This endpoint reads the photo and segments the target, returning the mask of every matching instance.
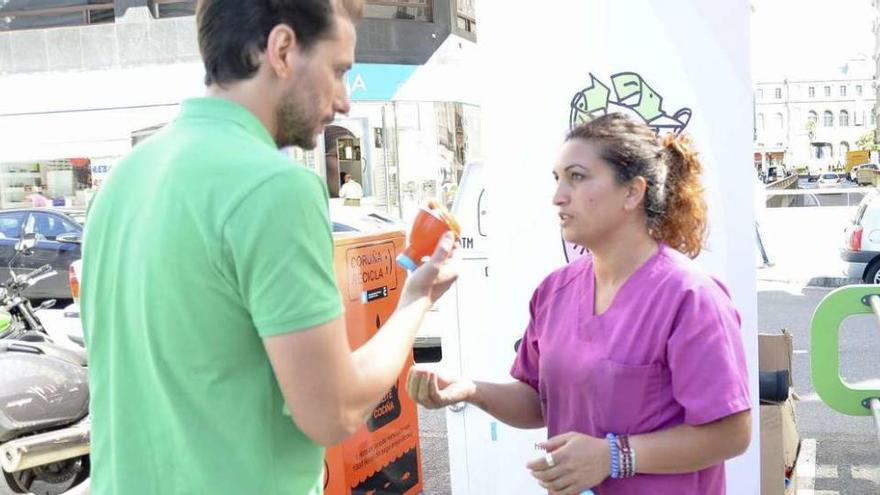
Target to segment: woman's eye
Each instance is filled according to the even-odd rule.
[[[575,181],[579,181],[584,179],[584,175],[580,173],[576,172],[571,172],[569,178],[570,176],[570,180]]]

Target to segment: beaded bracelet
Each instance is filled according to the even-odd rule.
[[[634,448],[630,447],[630,449],[632,460],[632,467],[633,475],[637,474],[636,452]]]
[[[611,465],[610,477],[613,479],[618,479],[621,477],[620,462],[620,454],[618,446],[618,437],[612,433],[607,433],[606,438],[609,446]]]
[[[629,443],[629,439],[628,435],[619,435],[617,438],[621,460],[620,461],[621,467],[620,478],[628,478],[632,477],[636,474],[635,459],[635,453]]]

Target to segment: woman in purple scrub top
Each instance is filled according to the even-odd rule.
[[[499,420],[518,428],[548,427],[549,440],[542,444],[547,453],[526,466],[539,483],[552,494],[577,495],[591,487],[599,495],[720,495],[725,493],[724,461],[745,452],[751,437],[751,406],[739,316],[724,285],[702,272],[692,260],[701,250],[706,232],[706,208],[700,180],[702,167],[687,137],[670,134],[659,140],[652,129],[621,114],[611,114],[583,124],[568,135],[553,171],[558,186],[554,198],[565,240],[588,248],[589,254],[550,274],[536,289],[530,303],[530,320],[511,371],[513,383],[486,383],[414,369],[408,379],[408,391],[423,407],[438,408],[464,401],[475,404]]]

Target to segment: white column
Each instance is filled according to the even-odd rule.
[[[492,225],[490,252],[491,324],[481,331],[496,335],[502,352],[487,348],[480,355],[482,368],[491,365],[505,372],[511,363],[506,347],[511,336],[524,331],[528,320],[528,302],[534,288],[552,270],[565,262],[555,211],[551,204],[554,184],[549,173],[570,122],[572,100],[586,88],[600,84],[610,88],[605,102],[600,91],[590,94],[589,101],[611,111],[628,111],[653,116],[649,108],[634,109],[633,100],[616,92],[614,82],[635,82],[641,95],[659,95],[666,123],[685,120],[686,108],[692,113],[684,131],[693,135],[707,169],[705,183],[708,197],[714,198],[710,212],[710,249],[697,261],[726,283],[743,318],[743,339],[748,358],[755,412],[752,445],[746,454],[728,463],[728,494],[758,495],[760,478],[757,367],[757,312],[754,261],[753,173],[741,163],[752,151],[752,107],[740,103],[752,99],[749,52],[749,3],[745,0],[707,3],[703,0],[631,1],[594,0],[548,0],[544,2],[479,2],[480,46],[484,59],[484,120],[488,192],[492,195]],[[515,490],[503,493],[543,493],[518,462],[529,445],[516,443],[501,449],[499,443],[507,432],[498,424],[490,431],[479,421],[478,430],[468,431],[469,438],[482,439],[456,455],[467,455],[467,473],[452,471],[453,485],[464,476],[476,481],[486,476],[501,483],[517,483]],[[551,13],[552,22],[535,22],[544,13]],[[618,75],[631,72],[640,78]]]

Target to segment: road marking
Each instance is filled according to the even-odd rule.
[[[797,401],[798,403],[813,402],[821,402],[821,398],[815,392],[811,392],[803,395],[798,394]]]
[[[797,467],[797,495],[839,495],[841,492],[830,490],[815,490],[816,479],[839,479],[839,467],[835,465],[817,465],[817,439],[803,439]],[[865,480],[880,486],[880,467],[871,465],[855,465],[849,467],[852,479]]]
[[[820,479],[835,479],[839,477],[837,465],[818,465],[816,469],[816,477]]]
[[[867,465],[858,466],[854,465],[851,468],[851,474],[853,479],[857,479],[871,481],[876,485],[880,485],[880,467]]]
[[[802,439],[801,450],[797,465],[797,493],[800,495],[816,495],[815,491],[816,465],[816,455],[817,443],[815,439]]]
[[[795,350],[792,352],[796,355],[801,354],[808,354],[809,351],[807,350]]]

